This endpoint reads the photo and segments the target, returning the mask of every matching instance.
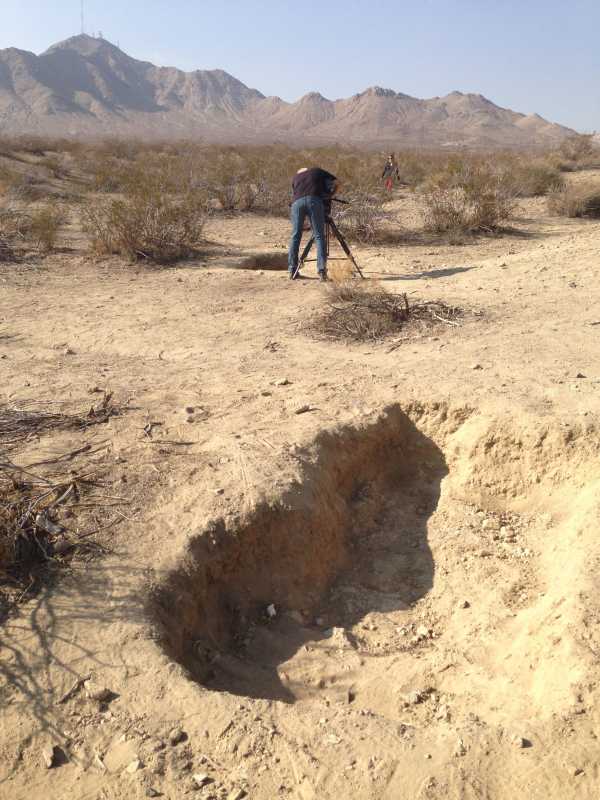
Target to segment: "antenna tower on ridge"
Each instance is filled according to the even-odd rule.
[[[82,36],[85,32],[84,25],[84,0],[81,0],[81,32]]]

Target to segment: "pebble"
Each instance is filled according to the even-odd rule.
[[[106,687],[91,680],[86,680],[84,686],[88,698],[100,702],[108,701],[111,698],[112,694],[111,690]]]
[[[227,800],[243,800],[246,796],[246,791],[242,789],[234,789],[228,794]]]
[[[141,761],[138,759],[134,759],[126,768],[126,772],[130,774],[134,774],[136,772],[140,769],[141,769],[142,765]]]
[[[527,744],[527,740],[522,737],[518,736],[514,736],[512,739],[512,743],[518,748],[525,748]]]
[[[192,779],[195,785],[199,788],[201,788],[207,784],[211,782],[211,778],[207,774],[203,773],[197,773],[193,775]]]
[[[471,365],[471,369],[474,370],[479,370],[483,369],[482,365],[478,363],[474,363],[476,364]]]
[[[145,793],[146,797],[152,798],[156,798],[162,796],[161,793],[152,787],[148,787]]]
[[[471,605],[469,601],[465,599],[459,603],[459,608],[461,609],[465,609],[470,608],[470,604]]]
[[[303,414],[304,413],[309,412],[312,410],[310,405],[306,404],[305,404],[296,409],[294,413],[297,415]]]
[[[461,757],[467,754],[467,749],[462,739],[459,739],[455,748],[454,753],[454,757]]]
[[[286,378],[282,378],[274,381],[274,386],[279,386],[277,387],[290,385],[290,381]]]
[[[169,743],[174,746],[181,742],[186,738],[187,738],[185,732],[179,727],[175,727],[170,731],[168,735]]]
[[[416,705],[421,703],[425,698],[424,694],[419,691],[413,691],[407,695],[406,701],[411,705]]]
[[[51,744],[43,748],[42,753],[42,760],[46,768],[50,769],[56,765],[56,760],[58,755],[59,749],[56,745]]]

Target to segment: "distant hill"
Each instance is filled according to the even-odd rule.
[[[318,143],[339,142],[375,145],[416,146],[525,147],[555,145],[574,131],[534,115],[525,115],[499,107],[481,95],[455,92],[443,97],[421,100],[392,90],[373,87],[346,99],[329,100],[317,93],[309,93],[293,104],[276,97],[266,97],[222,70],[183,71],[136,60],[106,40],[80,34],[55,45],[39,56],[14,48],[0,50],[0,134],[32,134],[75,137],[130,136],[149,138],[198,138],[206,141],[234,143],[283,141],[291,143]]]

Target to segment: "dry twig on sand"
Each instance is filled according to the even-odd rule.
[[[122,409],[113,402],[113,393],[105,393],[100,405],[96,407],[92,406],[87,413],[68,414],[62,413],[55,413],[32,408],[20,408],[0,403],[0,445],[6,448],[10,448],[18,444],[53,430],[66,430],[70,429],[83,430],[93,425],[105,423],[112,417],[120,414]]]
[[[330,288],[326,308],[314,319],[312,327],[313,331],[331,338],[358,341],[380,340],[398,332],[407,324],[420,323],[424,325],[444,324],[458,326],[457,318],[461,316],[461,310],[438,301],[426,301],[410,304],[406,294],[393,294],[380,287],[350,281],[334,285]]]
[[[0,462],[0,614],[10,606],[17,603],[35,586],[42,571],[48,564],[68,561],[73,554],[89,558],[107,549],[88,537],[121,522],[122,517],[99,525],[95,519],[95,528],[87,532],[70,528],[74,510],[83,505],[97,512],[113,507],[113,503],[106,504],[104,495],[93,494],[93,490],[103,485],[88,475],[71,471],[64,477],[48,478],[21,467],[4,457]],[[79,502],[85,496],[86,504]]]

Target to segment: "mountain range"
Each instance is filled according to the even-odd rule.
[[[134,59],[104,39],[81,34],[56,44],[40,55],[14,48],[0,49],[0,134],[29,134],[74,137],[190,138],[219,143],[280,142],[307,144],[341,143],[386,146],[552,147],[574,131],[533,114],[528,116],[498,106],[479,94],[452,93],[443,97],[420,99],[388,89],[372,87],[347,99],[330,100],[313,91],[292,104],[277,97],[268,97],[221,70],[184,71]]]

